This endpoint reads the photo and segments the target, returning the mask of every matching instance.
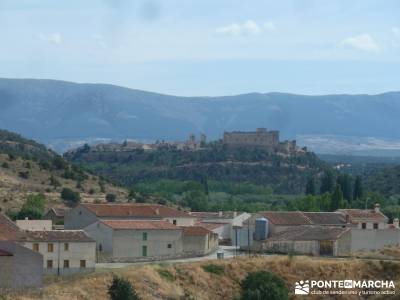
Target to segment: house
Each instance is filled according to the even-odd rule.
[[[66,208],[54,207],[47,211],[47,212],[43,217],[44,220],[51,220],[54,225],[63,225],[64,223],[64,219],[65,215],[70,209],[71,208]]]
[[[379,204],[375,204],[373,209],[341,209],[337,211],[342,213],[347,219],[351,226],[351,233],[352,237],[351,242],[351,252],[376,250],[387,246],[400,245],[400,232],[398,219],[394,219],[392,224],[388,224],[389,219],[380,210]]]
[[[2,290],[10,290],[28,288],[38,287],[42,286],[43,268],[43,256],[39,253],[33,251],[24,247],[13,241],[8,241],[0,240],[0,296]],[[0,235],[2,233],[0,229]]]
[[[45,231],[52,230],[52,221],[50,220],[30,220],[27,218],[23,220],[16,220],[16,224],[21,230],[36,231]]]
[[[346,227],[311,225],[301,225],[292,227],[284,231],[281,231],[264,240],[254,241],[253,250],[265,252],[280,253],[288,253],[310,255],[319,256],[317,255],[338,256],[346,256],[350,255],[351,249],[351,229]]]
[[[229,236],[230,230],[230,225],[225,223],[219,223],[203,222],[199,222],[194,225],[196,226],[200,226],[209,230],[218,235],[218,239],[223,241],[223,237],[228,236]]]
[[[16,241],[19,237],[21,233],[20,229],[7,217],[0,212],[0,291],[3,289],[16,289],[32,287],[40,287],[42,284],[43,260],[43,256],[38,253],[34,252],[19,245]]]
[[[158,260],[179,257],[183,255],[182,234],[182,229],[167,221],[163,220],[100,220],[84,228],[86,233],[97,242],[98,257],[100,261],[115,262],[130,262],[144,260]]]
[[[388,221],[389,221],[388,217],[383,214],[380,210],[380,206],[378,203],[374,205],[374,209],[340,209],[336,211],[343,214],[347,219],[350,224],[354,227],[360,229],[386,229],[388,226]]]
[[[18,243],[27,248],[43,255],[43,264],[44,274],[67,275],[77,273],[94,271],[96,258],[96,242],[90,238],[82,230],[71,230],[67,231],[61,230],[52,230],[50,231],[26,231],[20,234],[18,238]]]
[[[65,217],[65,229],[82,229],[95,222],[102,220],[163,220],[177,226],[192,226],[196,221],[196,217],[192,216],[187,212],[163,205],[155,204],[122,203],[104,204],[93,204],[85,203],[77,206],[68,212]]]
[[[220,211],[218,212],[191,212],[190,215],[197,218],[197,222],[203,224],[207,223],[220,224],[225,224],[225,227],[220,227],[214,232],[219,234],[219,240],[233,241],[235,236],[234,227],[242,226],[244,221],[251,217],[251,215],[245,212],[227,211]]]
[[[210,253],[214,251],[218,248],[218,235],[210,230],[205,228],[201,226],[188,226],[186,227],[182,227],[183,231],[183,251],[186,256],[202,256]]]
[[[237,228],[237,245],[242,249],[248,249],[249,246],[252,246],[256,220],[260,218],[265,218],[268,224],[268,236],[271,236],[277,233],[299,226],[309,226],[313,225],[328,226],[346,227],[348,225],[345,217],[342,213],[336,212],[312,212],[290,211],[262,211],[255,214],[243,223],[243,226]]]

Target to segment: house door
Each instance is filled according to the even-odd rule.
[[[320,244],[319,254],[322,256],[333,256],[333,241],[320,241],[319,246]]]
[[[142,248],[142,255],[143,257],[147,257],[147,246],[143,245]]]

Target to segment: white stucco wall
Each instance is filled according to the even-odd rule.
[[[21,245],[29,249],[33,250],[33,244],[38,243],[39,247],[39,253],[43,255],[43,266],[45,274],[54,274],[67,275],[73,273],[94,271],[96,260],[96,242],[68,242],[68,251],[64,251],[64,242],[22,242]],[[49,269],[47,267],[47,260],[53,260],[53,268]],[[80,260],[86,260],[86,268],[80,268]],[[69,260],[69,269],[64,269],[64,260]],[[53,252],[48,252],[48,244],[53,243]]]
[[[400,245],[400,229],[382,229],[384,230],[364,229],[366,230],[355,228],[351,228],[351,235],[352,239],[351,244],[351,252],[363,250],[373,250],[382,248],[385,246],[396,245]]]

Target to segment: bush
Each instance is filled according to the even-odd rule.
[[[109,193],[108,193],[105,198],[107,202],[115,202],[117,197],[116,196],[115,194]]]
[[[258,272],[252,272],[248,274],[246,278],[242,281],[241,286],[242,287],[241,300],[257,300],[261,299],[276,300],[288,300],[288,291],[283,280],[277,276],[272,273],[265,271],[260,271]]]
[[[162,277],[169,281],[175,281],[175,278],[173,274],[169,271],[165,269],[157,269],[158,275],[159,273],[160,277]]]
[[[222,265],[208,264],[210,265],[206,265],[202,266],[203,270],[209,273],[212,273],[218,275],[222,275],[224,272],[224,266]]]
[[[63,188],[61,192],[61,198],[65,201],[71,202],[74,203],[79,203],[80,201],[80,194],[77,192],[75,192],[69,188]]]
[[[17,219],[23,219],[27,218],[32,219],[41,219],[45,211],[46,199],[44,195],[42,194],[32,194],[28,196],[26,201],[23,205],[21,209],[16,216]]]
[[[109,287],[108,289],[108,293],[110,296],[111,300],[139,300],[140,298],[136,293],[131,283],[127,280],[121,277],[118,277],[114,276],[112,283]]]
[[[29,175],[29,171],[20,171],[18,174],[19,177],[24,179],[28,179],[30,174]]]
[[[6,162],[5,161],[2,165],[2,168],[9,168],[9,164]]]

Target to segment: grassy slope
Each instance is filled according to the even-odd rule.
[[[325,279],[329,280],[340,279],[359,279],[396,280],[396,286],[400,286],[400,263],[373,261],[325,259],[305,257],[265,257],[263,258],[242,258],[234,260],[216,261],[212,263],[224,266],[224,275],[218,275],[205,272],[202,266],[211,262],[204,262],[139,266],[111,271],[105,270],[86,276],[79,276],[57,282],[50,283],[40,290],[10,295],[5,299],[52,299],[56,300],[85,299],[94,299],[99,300],[108,299],[107,288],[111,281],[113,273],[127,277],[134,285],[138,293],[144,300],[151,299],[196,299],[201,300],[216,299],[231,299],[240,292],[239,284],[249,271],[268,270],[275,273],[284,279],[291,294],[291,299],[296,299],[293,295],[293,287],[295,281],[307,279]],[[172,280],[167,276],[160,276],[158,269],[168,270],[173,276]],[[323,296],[310,296],[306,299],[324,299]],[[360,299],[356,297],[346,296],[346,298],[339,297],[334,299]],[[385,299],[397,299],[386,296]]]
[[[60,192],[63,187],[68,187],[80,192],[81,196],[81,201],[86,202],[91,202],[96,200],[105,201],[105,194],[100,192],[100,188],[98,182],[98,176],[89,175],[89,179],[84,181],[81,189],[77,189],[75,180],[62,178],[61,176],[64,171],[57,171],[41,170],[37,162],[30,160],[31,168],[26,168],[27,159],[19,157],[14,160],[9,160],[8,155],[0,154],[0,208],[2,212],[8,209],[17,209],[21,207],[29,193],[44,193],[49,201],[47,206],[61,205]],[[118,200],[126,199],[127,193],[125,189],[115,187],[109,184],[105,184],[107,193],[112,193],[116,194]],[[51,172],[62,185],[56,188],[52,187],[49,180]],[[22,179],[18,174],[21,171],[30,171],[29,179]],[[88,193],[91,188],[96,192],[92,195]],[[4,162],[7,162],[8,168],[1,167]]]

